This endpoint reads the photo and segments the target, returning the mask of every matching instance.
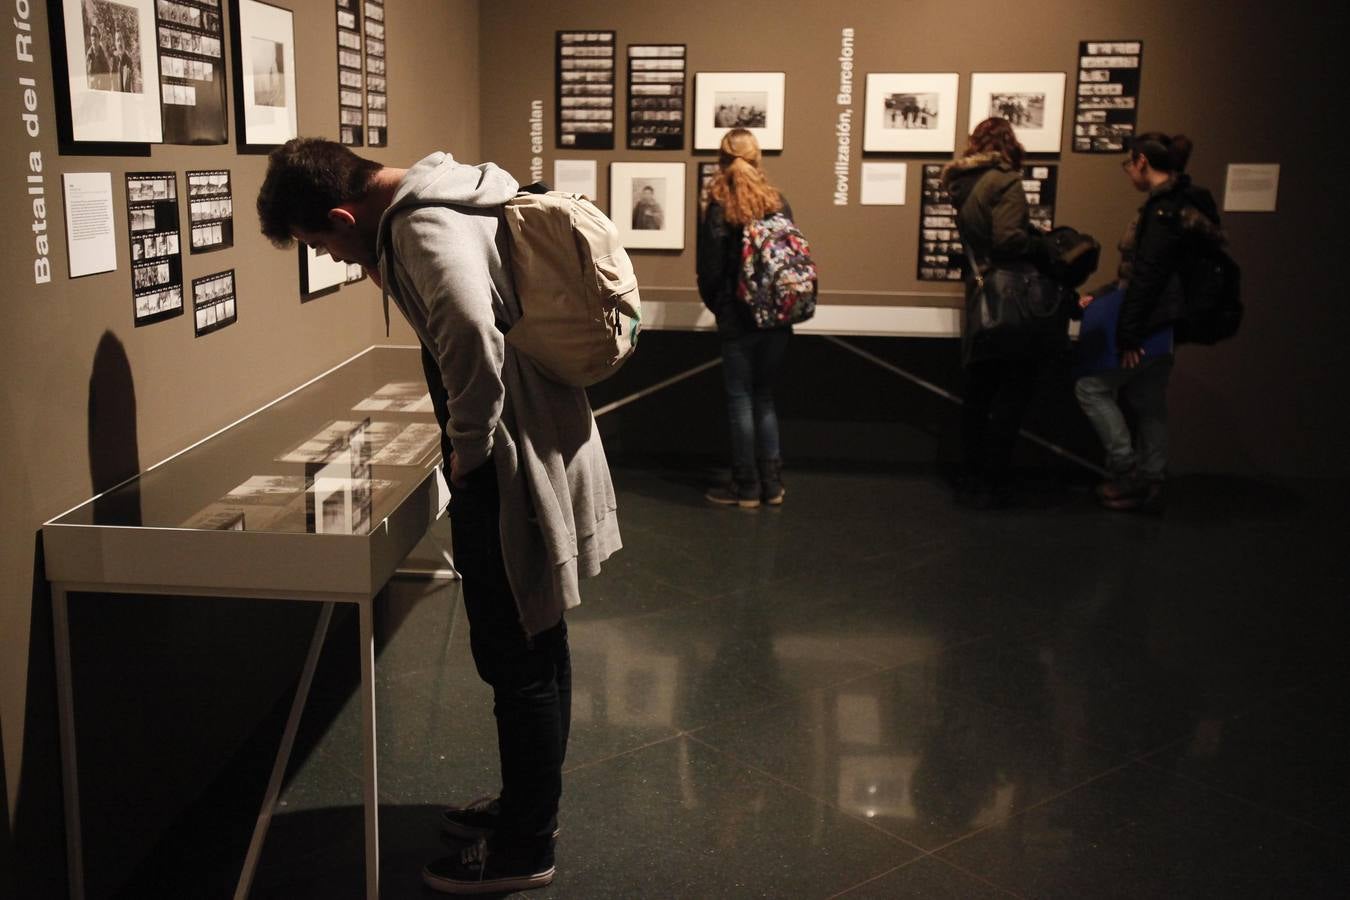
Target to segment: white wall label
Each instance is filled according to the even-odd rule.
[[[65,203],[66,230],[69,249],[69,273],[71,278],[116,270],[117,264],[111,172],[67,173],[62,175]]]
[[[904,205],[907,179],[907,163],[862,162],[861,170],[860,205]]]
[[[553,189],[560,192],[580,194],[593,202],[597,202],[597,160],[567,160],[559,159],[554,161],[554,180]]]
[[[1228,164],[1223,208],[1224,212],[1276,212],[1280,164]]]

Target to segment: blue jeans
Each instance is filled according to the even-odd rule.
[[[721,346],[732,450],[733,477],[738,481],[758,481],[757,459],[778,459],[780,455],[779,428],[773,396],[773,388],[791,336],[789,327],[759,331],[751,331],[738,336],[723,335]]]
[[[1120,476],[1136,470],[1145,480],[1164,480],[1166,472],[1168,441],[1166,390],[1173,364],[1173,357],[1169,355],[1144,359],[1135,369],[1113,369],[1080,378],[1075,385],[1075,394],[1085,414],[1094,427],[1106,452],[1106,467],[1112,476]],[[1133,440],[1119,401],[1123,398],[1136,415],[1136,434]]]

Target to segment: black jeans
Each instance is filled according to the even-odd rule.
[[[998,487],[1007,484],[1014,446],[1025,414],[1034,396],[1039,368],[1039,362],[1022,360],[986,360],[970,364],[966,369],[966,392],[962,413],[962,438],[965,473],[985,479],[990,486]]]
[[[499,491],[494,462],[490,459],[465,477],[463,486],[451,486],[450,515],[455,566],[461,574],[472,656],[479,675],[493,690],[502,783],[500,823],[489,844],[496,847],[535,851],[550,858],[562,783],[561,774],[570,728],[571,702],[571,666],[565,621],[533,637],[526,635],[506,573],[501,545]],[[448,418],[447,398],[435,360],[423,349],[423,364],[437,417],[442,427],[442,446],[447,480],[451,448],[444,429]]]

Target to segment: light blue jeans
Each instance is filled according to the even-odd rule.
[[[1094,427],[1106,452],[1106,467],[1112,476],[1121,476],[1136,470],[1144,480],[1163,480],[1166,474],[1168,443],[1166,392],[1174,358],[1167,355],[1144,360],[1135,369],[1113,369],[1079,378],[1075,385],[1075,395],[1083,411]],[[1128,404],[1136,417],[1136,433],[1133,439],[1120,404],[1121,398]]]

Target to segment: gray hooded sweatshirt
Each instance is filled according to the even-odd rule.
[[[600,436],[585,391],[553,382],[504,341],[504,332],[521,316],[509,266],[510,245],[501,206],[519,190],[516,180],[492,163],[467,166],[438,151],[409,169],[379,225],[378,258],[386,305],[391,297],[438,363],[449,400],[448,438],[465,473],[484,463],[495,465],[500,490],[501,536],[506,570],[526,633],[532,636],[557,624],[565,610],[580,604],[579,578],[598,574],[602,562],[621,547],[614,492]]]

